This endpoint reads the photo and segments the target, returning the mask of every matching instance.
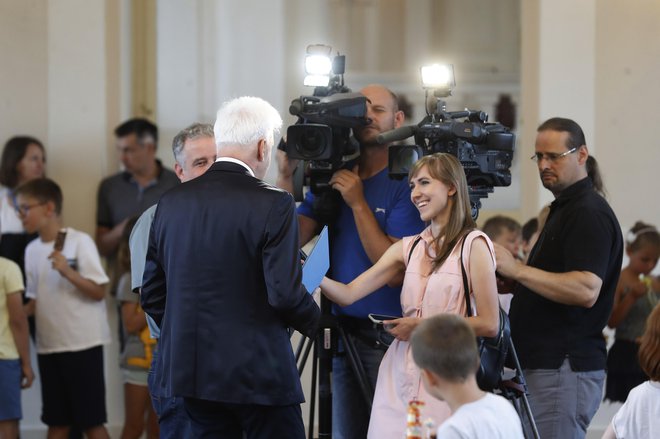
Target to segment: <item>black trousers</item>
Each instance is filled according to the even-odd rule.
[[[278,439],[282,438],[305,439],[305,434],[300,405],[282,406],[270,406],[233,404],[189,398],[184,398],[184,406],[191,423],[193,437],[200,439],[206,438],[267,439]]]

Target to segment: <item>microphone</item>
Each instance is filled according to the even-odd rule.
[[[417,129],[417,125],[408,125],[410,126],[405,126],[379,134],[376,139],[377,143],[381,145],[390,143],[396,141],[405,139],[414,135]]]

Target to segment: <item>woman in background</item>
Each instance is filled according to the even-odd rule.
[[[43,144],[35,138],[27,136],[17,136],[8,140],[4,147],[0,163],[0,231],[2,235],[0,242],[0,255],[16,262],[23,272],[24,266],[24,257],[25,247],[36,235],[26,234],[16,211],[13,193],[14,189],[21,184],[36,178],[41,178],[45,176],[45,152]]]

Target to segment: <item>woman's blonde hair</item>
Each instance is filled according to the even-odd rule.
[[[431,177],[456,190],[449,200],[450,211],[449,219],[442,235],[434,238],[433,244],[436,250],[436,256],[433,262],[432,272],[442,265],[458,242],[468,233],[477,226],[471,216],[471,209],[466,178],[463,168],[460,163],[453,155],[446,153],[436,153],[422,158],[414,164],[409,173],[409,182],[413,179],[423,167],[427,167],[429,173]]]

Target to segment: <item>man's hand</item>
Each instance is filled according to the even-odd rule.
[[[352,170],[342,169],[335,172],[329,182],[333,189],[339,191],[347,205],[352,209],[367,203],[364,197],[362,180],[360,178],[358,174],[358,167],[356,164]]]
[[[299,159],[289,159],[286,152],[278,149],[277,152],[276,158],[278,169],[278,175],[284,178],[290,178],[293,174],[299,162]]]
[[[496,243],[493,243],[496,258],[497,270],[498,273],[503,276],[510,279],[517,280],[518,272],[523,265],[521,261],[514,256],[508,249]]]
[[[299,160],[292,160],[287,157],[286,152],[278,149],[277,152],[276,159],[278,167],[278,173],[276,183],[278,187],[293,194],[294,190],[293,174],[298,164]]]

